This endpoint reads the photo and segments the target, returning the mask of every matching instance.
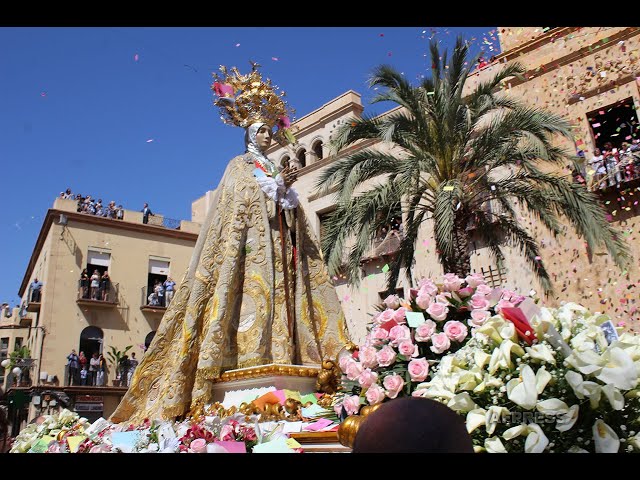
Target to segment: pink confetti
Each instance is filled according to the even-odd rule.
[[[278,57],[272,57],[272,60],[275,61],[279,61]]]
[[[384,33],[380,33],[379,35],[380,37],[384,37]]]
[[[137,61],[139,60],[139,56],[140,55],[136,54],[134,56],[134,61],[138,62]]]
[[[146,140],[146,143],[150,143],[154,141],[154,139],[150,139]]]
[[[41,97],[46,97],[47,93],[46,95],[46,92],[41,92]]]
[[[541,259],[541,257],[540,256],[536,256],[535,259],[536,261],[540,261]]]
[[[347,302],[348,301],[350,300],[350,296],[349,295],[345,295],[343,299],[343,301]]]

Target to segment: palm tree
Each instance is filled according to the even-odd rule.
[[[474,61],[467,62],[469,45],[458,37],[449,65],[446,50],[441,58],[436,40],[430,43],[432,75],[416,87],[391,67],[383,64],[374,70],[370,85],[384,88],[371,102],[391,101],[400,107],[378,117],[349,118],[337,131],[333,144],[334,151],[365,141],[395,145],[389,153],[372,148],[364,148],[335,162],[323,171],[315,186],[321,196],[337,188],[337,209],[328,217],[322,247],[331,275],[343,271],[354,285],[359,283],[361,260],[373,244],[375,232],[388,220],[378,212],[387,212],[402,204],[405,235],[387,276],[388,290],[394,289],[402,266],[410,280],[418,231],[424,221],[431,219],[438,258],[444,270],[464,277],[470,273],[470,240],[473,233],[488,246],[493,257],[499,262],[504,258],[501,246],[505,240],[519,249],[547,294],[552,291],[551,280],[539,255],[538,243],[518,220],[518,207],[537,218],[555,237],[562,234],[562,222],[568,222],[592,250],[603,245],[620,268],[629,260],[628,247],[608,222],[597,197],[583,186],[552,171],[577,161],[577,157],[552,143],[553,137],[559,135],[571,139],[571,124],[558,115],[526,105],[500,92],[502,82],[511,77],[521,77],[526,70],[517,62],[504,66],[492,79],[480,84],[464,98],[463,90]],[[348,240],[356,237],[346,261],[342,256]],[[489,203],[497,208],[486,208]]]

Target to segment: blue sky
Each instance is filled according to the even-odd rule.
[[[413,81],[428,72],[428,41],[433,36],[451,49],[458,33],[473,43],[473,54],[484,48],[489,55],[500,53],[495,27],[410,27],[194,27],[0,28],[0,161],[5,202],[0,211],[0,301],[17,302],[17,293],[45,215],[60,191],[67,189],[122,204],[126,209],[139,210],[146,201],[153,211],[174,219],[190,219],[192,201],[217,186],[227,162],[243,150],[243,130],[222,124],[212,103],[211,74],[222,64],[248,71],[250,59],[259,62],[265,75],[287,92],[288,101],[300,117],[350,89],[361,93],[366,112],[381,112],[385,106],[368,106],[373,93],[366,84],[373,67],[388,62]]]

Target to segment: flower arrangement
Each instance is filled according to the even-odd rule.
[[[590,313],[586,308],[574,303],[567,303],[556,309],[542,308],[530,323],[536,340],[530,345],[519,337],[514,324],[499,315],[493,316],[476,329],[473,339],[456,352],[443,358],[433,372],[430,381],[419,384],[412,394],[439,400],[466,417],[467,430],[471,433],[476,451],[501,452],[629,452],[640,450],[640,337],[626,332],[618,335],[607,315]]]
[[[446,355],[458,350],[471,338],[470,332],[480,327],[492,316],[506,307],[513,307],[518,305],[526,298],[508,290],[493,289],[486,284],[481,274],[472,274],[463,279],[454,274],[444,274],[439,284],[427,279],[420,281],[418,289],[410,289],[410,299],[403,299],[393,294],[384,299],[384,309],[374,316],[365,339],[353,355],[340,358],[340,367],[344,374],[342,395],[338,395],[333,409],[340,415],[343,408],[347,414],[355,414],[363,403],[372,405],[404,395],[411,395],[419,385],[427,379],[430,370]]]

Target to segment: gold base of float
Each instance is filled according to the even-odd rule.
[[[353,415],[349,416],[341,423],[337,433],[338,435],[338,440],[342,445],[351,449],[353,448],[356,435],[366,416],[372,413],[382,405],[381,403],[375,405],[362,407],[360,410],[358,415]]]

